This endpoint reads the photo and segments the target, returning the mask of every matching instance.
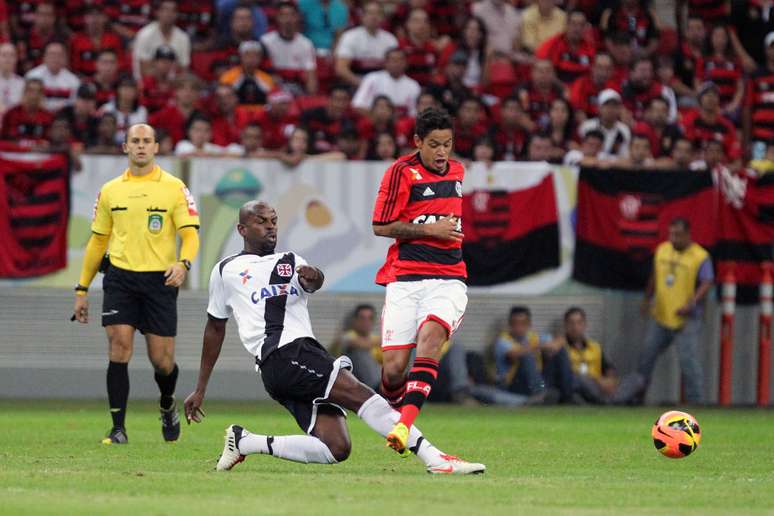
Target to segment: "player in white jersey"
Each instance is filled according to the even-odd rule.
[[[351,446],[345,419],[345,409],[355,412],[370,428],[385,437],[401,417],[386,401],[352,374],[350,360],[345,356],[334,359],[314,338],[307,308],[307,296],[321,288],[324,280],[323,273],[292,252],[276,253],[277,217],[275,210],[265,202],[251,201],[240,208],[237,230],[244,240],[244,250],[239,254],[223,259],[213,268],[209,288],[208,318],[204,333],[200,371],[195,391],[189,395],[184,404],[187,421],[200,422],[204,415],[202,408],[207,384],[223,343],[227,321],[233,314],[244,346],[253,355],[267,392],[277,401],[287,408],[307,435],[272,436],[253,433],[234,423],[226,429],[225,446],[215,469],[227,471],[250,454],[266,454],[296,462],[334,464],[349,457]],[[443,453],[426,440],[418,429],[412,425],[408,448],[424,462],[430,474],[460,474],[483,473],[486,466],[467,462]]]

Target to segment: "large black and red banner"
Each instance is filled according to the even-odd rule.
[[[560,247],[557,208],[552,176],[549,172],[535,185],[515,190],[477,190],[463,196],[463,230],[465,237],[463,244],[463,255],[468,271],[468,284],[475,286],[493,285],[515,280],[543,270],[558,267],[560,263]]]
[[[667,239],[669,222],[679,216],[690,221],[692,238],[711,252],[717,274],[722,275],[727,264],[733,261],[738,290],[737,303],[757,303],[762,262],[771,260],[774,241],[774,176],[758,179],[728,172],[642,171],[611,169],[581,168],[578,185],[577,222],[573,279],[598,287],[633,290],[643,289],[650,273],[652,254],[656,246]]]
[[[762,263],[773,260],[774,238],[774,174],[768,174],[759,178],[740,175],[723,174],[718,179],[720,198],[718,209],[718,230],[717,239],[713,251],[716,269],[722,278],[730,265],[737,285],[737,302],[745,304],[757,303],[759,299],[759,287],[762,277]]]
[[[711,174],[698,172],[693,174],[677,171],[663,171],[655,172],[609,169],[581,168],[578,185],[577,222],[573,277],[578,281],[598,287],[635,290],[644,289],[650,270],[650,262],[655,246],[667,239],[668,222],[677,217],[685,217],[690,221],[694,240],[705,246],[714,244],[716,197]]]
[[[68,196],[69,186],[68,159],[63,155],[43,155],[33,158],[27,157],[15,159],[9,154],[0,157],[0,241],[3,249],[0,253],[0,277],[11,278],[33,277],[49,273],[65,267],[67,255],[67,234],[69,203]]]

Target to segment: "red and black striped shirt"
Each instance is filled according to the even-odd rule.
[[[429,85],[432,81],[436,72],[436,66],[438,61],[438,57],[434,46],[429,40],[422,45],[416,45],[407,38],[401,38],[399,41],[399,46],[406,53],[407,65],[406,74],[423,86]]]
[[[737,85],[742,76],[742,70],[740,64],[733,60],[720,57],[707,57],[698,59],[696,70],[697,77],[702,81],[711,81],[717,85],[720,93],[721,103],[724,106],[731,102],[737,90]]]
[[[711,25],[726,24],[725,18],[730,15],[730,2],[727,0],[687,0],[688,12],[689,16],[696,16],[702,18],[706,24]]]
[[[720,114],[714,122],[707,121],[701,117],[698,110],[694,110],[685,115],[683,122],[686,137],[699,147],[703,147],[705,143],[712,140],[722,142],[726,155],[730,160],[734,160],[742,155],[736,129],[732,122]]]
[[[747,86],[746,105],[750,107],[752,120],[751,135],[753,140],[759,141],[774,142],[774,71],[762,68],[752,74]]]
[[[424,167],[417,152],[400,158],[391,165],[383,177],[377,196],[372,221],[374,225],[386,225],[399,220],[404,222],[416,224],[429,224],[452,214],[459,219],[462,214],[462,184],[464,177],[464,166],[458,161],[450,160],[446,172],[441,174],[430,171]],[[467,275],[465,263],[462,258],[462,242],[446,241],[429,238],[419,238],[410,240],[397,240],[390,246],[385,263],[377,273],[376,284],[384,285],[396,281],[417,281],[425,279],[454,279],[465,281]]]

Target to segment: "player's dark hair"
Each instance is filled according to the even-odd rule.
[[[510,309],[509,318],[511,320],[514,316],[521,315],[525,315],[529,319],[531,319],[531,313],[530,309],[526,306],[522,305],[515,305]]]
[[[586,313],[581,307],[573,306],[566,310],[564,317],[564,321],[567,322],[570,317],[578,313],[585,321],[587,317]]]
[[[453,129],[453,124],[452,119],[444,109],[431,107],[421,112],[416,118],[415,133],[422,140],[433,131],[438,130]]]
[[[679,226],[686,231],[690,231],[690,223],[687,218],[683,217],[674,217],[670,222],[670,227]]]

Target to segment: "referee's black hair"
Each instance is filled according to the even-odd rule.
[[[431,107],[424,110],[416,117],[415,133],[420,139],[424,139],[429,133],[435,130],[453,129],[453,122],[451,117],[444,109]]]

